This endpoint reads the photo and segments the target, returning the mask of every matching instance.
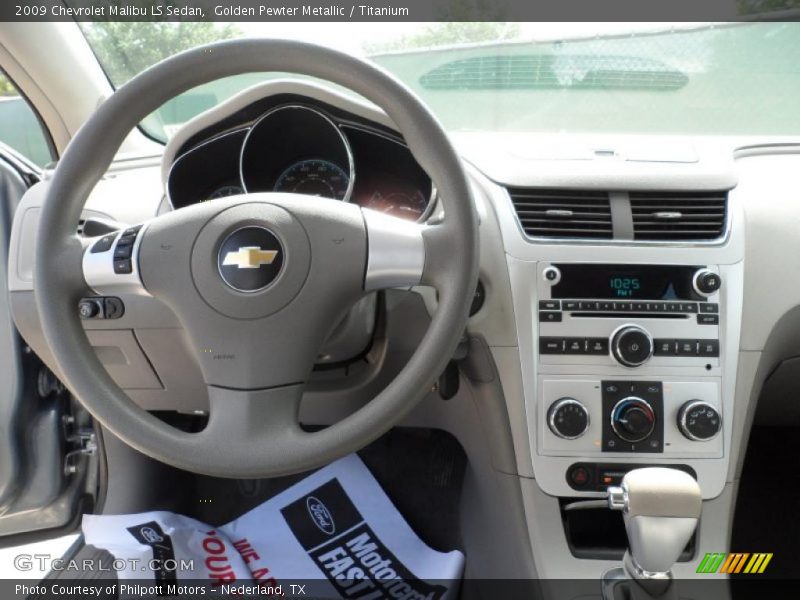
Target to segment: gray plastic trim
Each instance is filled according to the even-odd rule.
[[[114,272],[114,253],[124,230],[118,232],[110,249],[104,252],[92,252],[92,247],[101,237],[88,239],[88,246],[84,249],[82,264],[84,279],[93,291],[99,295],[109,295],[130,294],[150,296],[142,283],[139,268],[139,253],[142,240],[148,223],[144,223],[139,231],[133,244],[131,258],[132,272],[128,274],[118,274]]]
[[[425,247],[422,234],[423,226],[369,209],[361,209],[367,229],[368,249],[368,258],[364,284],[364,289],[368,291],[396,287],[409,287],[418,285],[421,281],[425,260]]]

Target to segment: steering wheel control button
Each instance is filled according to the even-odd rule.
[[[694,441],[708,441],[716,437],[721,429],[721,417],[719,413],[713,406],[706,402],[699,400],[691,400],[683,405],[678,413],[677,422],[679,428],[682,434],[688,439]]]
[[[560,281],[561,277],[561,272],[556,266],[550,266],[544,269],[543,274],[544,279],[552,285],[556,285]]]
[[[577,399],[564,397],[558,400],[552,404],[548,411],[548,425],[553,434],[563,439],[572,440],[581,437],[588,430],[589,424],[589,414],[585,407]]]
[[[696,272],[693,278],[693,287],[698,294],[705,297],[710,296],[720,289],[722,282],[721,277],[716,273],[705,269],[701,269]]]
[[[643,364],[649,360],[653,353],[654,347],[653,339],[647,331],[636,325],[627,325],[620,328],[612,335],[611,342],[611,347],[614,358],[621,364],[628,367],[637,367]]]
[[[132,255],[133,245],[122,245],[122,246],[118,244],[114,251],[114,260],[125,259],[130,259]]]
[[[103,304],[101,298],[85,298],[80,301],[78,308],[80,317],[85,320],[97,318],[103,318]]]
[[[284,262],[284,250],[278,238],[265,227],[249,226],[237,230],[228,235],[221,245],[218,254],[218,265],[219,273],[225,283],[234,290],[247,293],[257,292],[264,289],[273,283],[280,273]]]
[[[108,234],[102,237],[93,244],[90,251],[92,253],[100,253],[109,251],[113,245],[115,239],[118,233],[114,232],[115,233]]]
[[[638,453],[663,453],[664,412],[663,407],[663,387],[660,381],[602,381],[602,451],[607,452]]]
[[[115,259],[113,263],[114,271],[115,274],[129,274],[133,272],[132,266],[132,262],[129,258],[127,259]]]

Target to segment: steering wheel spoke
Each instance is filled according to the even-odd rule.
[[[124,294],[149,295],[142,283],[139,268],[138,256],[142,238],[147,224],[141,224],[104,235],[92,241],[84,250],[82,261],[83,277],[89,287],[99,295],[113,295]]]
[[[423,237],[424,226],[370,209],[362,209],[367,232],[368,254],[364,285],[365,291],[373,291],[381,289],[414,286],[421,283],[425,262],[425,245]]]
[[[198,444],[225,455],[236,456],[238,472],[259,476],[260,457],[266,453],[278,456],[299,443],[301,438],[307,435],[299,426],[298,417],[300,400],[303,389],[303,385],[290,385],[273,388],[256,390],[237,390],[208,386],[210,411],[208,424],[202,432],[198,433]],[[290,464],[291,457],[284,456],[285,464],[278,467],[279,471],[287,473],[291,471]],[[251,453],[244,457],[238,451],[243,445],[251,448]]]

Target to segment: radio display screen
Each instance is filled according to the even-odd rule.
[[[555,264],[561,272],[560,281],[552,287],[551,297],[555,299],[615,299],[626,300],[637,299],[660,300],[698,300],[692,286],[692,278],[698,266],[646,265],[561,264]]]

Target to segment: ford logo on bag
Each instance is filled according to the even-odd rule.
[[[149,527],[143,527],[139,530],[142,536],[148,543],[160,543],[164,541],[163,537],[156,532],[153,528]]]
[[[327,507],[316,497],[309,496],[306,501],[307,510],[313,522],[321,531],[329,535],[335,534],[335,525],[331,514]]]

